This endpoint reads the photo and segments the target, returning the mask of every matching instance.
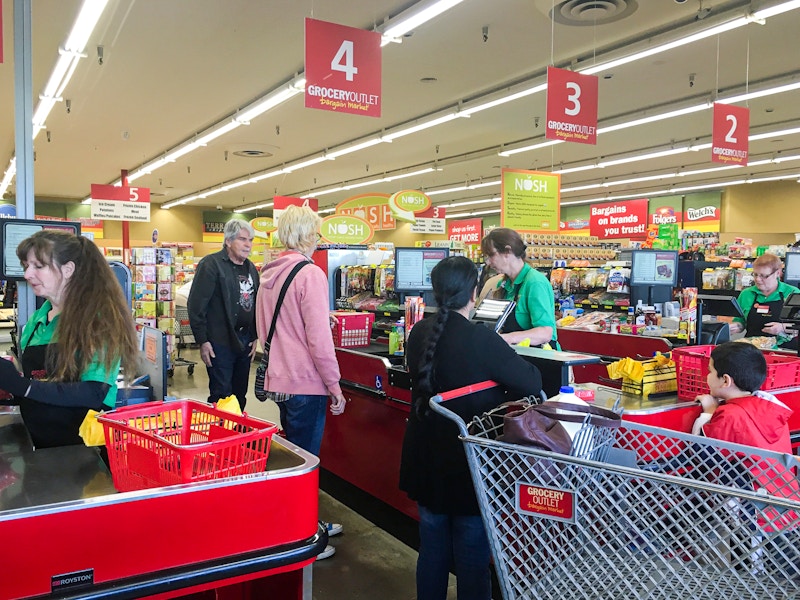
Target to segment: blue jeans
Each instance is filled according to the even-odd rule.
[[[253,342],[240,338],[244,345],[243,351],[237,351],[230,347],[212,342],[212,346],[215,356],[212,360],[212,366],[207,368],[209,380],[209,393],[208,402],[213,403],[232,394],[236,396],[242,410],[244,410],[249,383],[249,377],[251,361],[250,353]]]
[[[491,600],[490,550],[487,536],[480,516],[463,516],[433,513],[422,505],[418,505],[420,520],[419,524],[420,544],[416,573],[417,593],[417,600],[443,600],[447,597],[448,578],[451,567],[457,577],[457,600]]]
[[[280,413],[281,423],[287,439],[315,456],[319,456],[325,422],[328,400],[327,395],[294,395],[285,401],[277,403]]]

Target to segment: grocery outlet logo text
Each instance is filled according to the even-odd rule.
[[[330,107],[333,110],[344,108],[366,112],[372,107],[378,105],[379,101],[378,95],[327,87],[313,85],[306,88],[306,94],[319,99],[319,104]]]

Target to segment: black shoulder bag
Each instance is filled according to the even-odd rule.
[[[256,370],[254,386],[254,393],[257,399],[262,402],[266,401],[271,395],[265,388],[265,382],[269,361],[269,353],[273,336],[276,326],[279,311],[290,284],[300,269],[309,264],[307,261],[302,261],[295,266],[286,279],[282,287],[275,307],[269,332],[262,351],[262,358]]]

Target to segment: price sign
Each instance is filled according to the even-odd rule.
[[[113,185],[91,184],[91,218],[96,219],[150,222],[150,188],[111,186]]]
[[[377,117],[381,117],[381,34],[308,18],[305,21],[305,74],[306,80],[305,107]]]
[[[749,148],[749,109],[745,107],[739,107],[715,102],[713,112],[712,151],[712,162],[737,165],[747,165]]]
[[[548,67],[548,77],[546,119],[546,138],[595,145],[596,141],[598,106],[598,80],[596,76],[579,74],[568,70]]]

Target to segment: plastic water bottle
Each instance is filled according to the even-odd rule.
[[[588,406],[587,403],[576,395],[572,386],[561,386],[558,395],[547,400],[548,402],[555,401],[566,403]],[[579,430],[583,427],[583,423],[579,422],[574,422],[560,421],[569,434],[573,442]],[[581,417],[586,417],[585,413],[573,412],[567,410],[559,409],[557,414],[566,414],[577,415]]]

